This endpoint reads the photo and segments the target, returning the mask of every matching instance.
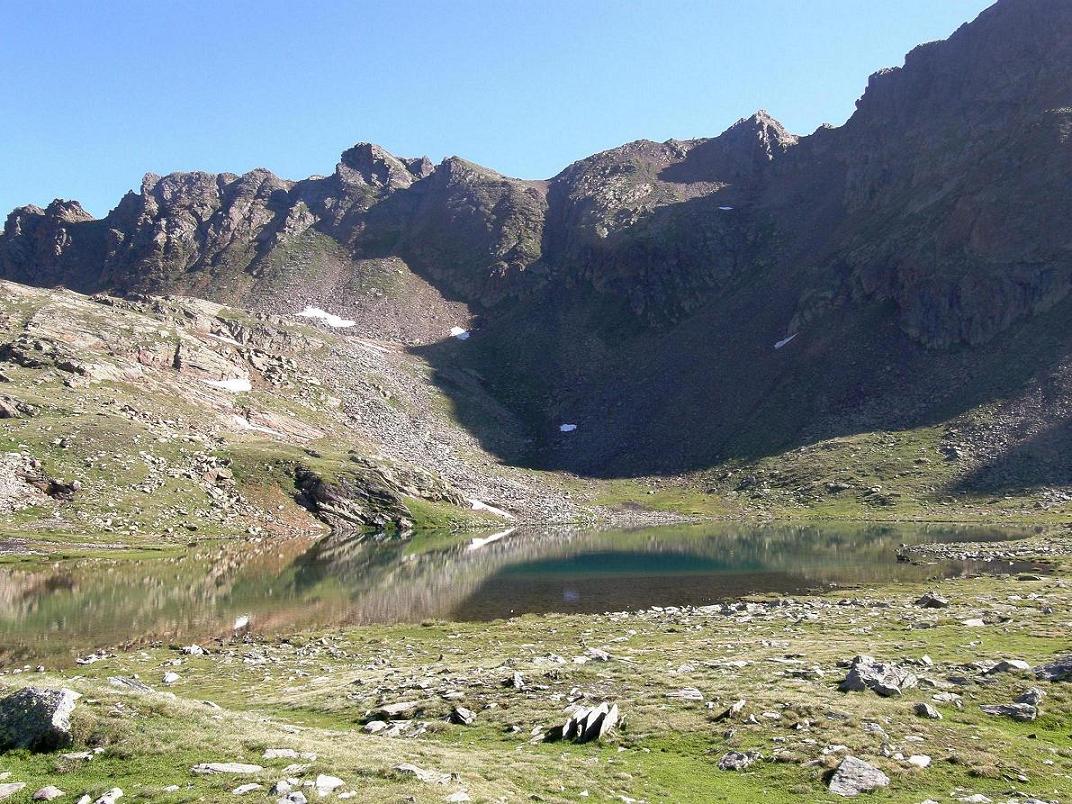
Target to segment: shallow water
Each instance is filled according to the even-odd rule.
[[[1008,564],[956,561],[918,567],[895,560],[900,543],[1007,539],[1025,535],[1017,531],[943,526],[841,525],[801,526],[715,525],[595,532],[566,529],[521,529],[462,541],[420,535],[407,542],[327,538],[314,542],[296,539],[273,543],[216,545],[194,549],[182,556],[141,560],[94,560],[0,567],[0,664],[66,663],[95,649],[153,642],[189,642],[231,635],[237,619],[248,616],[250,629],[263,634],[314,626],[422,621],[427,619],[484,620],[535,612],[598,612],[675,605],[702,605],[762,592],[786,594],[872,582],[1015,570]]]

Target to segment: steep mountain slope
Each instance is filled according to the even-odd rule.
[[[363,143],[344,153],[333,174],[290,183],[269,173],[151,176],[103,220],[91,220],[75,202],[21,208],[10,214],[0,241],[0,275],[24,283],[117,293],[182,292],[279,314],[314,304],[356,321],[361,335],[406,343],[432,365],[460,420],[488,450],[509,462],[608,477],[678,473],[746,462],[878,430],[933,435],[946,422],[989,420],[986,438],[972,424],[959,460],[973,460],[927,493],[1072,483],[1072,460],[1038,445],[1065,442],[1069,422],[1063,401],[1072,345],[1065,335],[1072,299],[1072,5],[1041,0],[1002,0],[945,40],[909,52],[903,67],[876,73],[848,123],[798,138],[761,111],[712,139],[633,143],[580,161],[546,182],[512,179],[454,157],[436,166]],[[525,436],[505,440],[474,395],[457,390],[461,375],[511,412]],[[451,326],[475,327],[464,351],[446,337]],[[819,463],[800,488],[820,484]]]

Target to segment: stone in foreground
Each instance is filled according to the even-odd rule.
[[[0,783],[0,800],[6,799],[16,794],[26,787],[26,783]]]
[[[1065,681],[1072,678],[1072,653],[1055,659],[1048,663],[1037,667],[1035,670],[1036,677],[1041,680],[1052,681]]]
[[[65,792],[53,785],[49,785],[36,790],[32,797],[32,801],[49,801],[64,796]]]
[[[25,748],[34,751],[50,751],[69,745],[72,741],[70,718],[80,694],[68,689],[51,689],[28,687],[0,700],[0,750]]]
[[[831,778],[828,786],[830,791],[837,795],[848,797],[856,796],[861,793],[873,791],[890,783],[889,777],[877,768],[870,764],[853,756],[847,756],[840,763]]]

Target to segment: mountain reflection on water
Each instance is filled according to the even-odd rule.
[[[960,560],[922,567],[895,561],[900,543],[1008,539],[1025,534],[1009,530],[915,525],[710,525],[596,532],[564,528],[511,530],[500,538],[451,539],[424,533],[407,541],[327,537],[315,542],[297,539],[271,543],[216,544],[166,558],[139,560],[82,560],[28,568],[0,567],[0,663],[63,662],[99,647],[193,640],[229,635],[237,616],[249,615],[252,630],[264,633],[335,624],[418,622],[429,619],[483,620],[532,612],[597,612],[671,605],[702,605],[760,592],[790,594],[829,586],[1002,570],[1002,566]]]

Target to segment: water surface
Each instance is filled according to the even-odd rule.
[[[252,631],[269,634],[314,626],[424,621],[428,619],[485,620],[535,612],[599,612],[676,605],[703,605],[763,592],[787,594],[855,584],[1009,570],[1009,564],[958,561],[919,566],[896,561],[897,547],[903,543],[1005,539],[1026,535],[1008,530],[940,526],[842,525],[806,526],[717,525],[595,532],[566,529],[519,530],[475,539],[449,539],[418,536],[408,542],[336,538],[203,546],[178,556],[145,560],[84,559],[47,565],[0,565],[0,665],[34,662],[66,663],[95,649],[153,642],[189,642],[232,634],[236,620],[247,617]]]

